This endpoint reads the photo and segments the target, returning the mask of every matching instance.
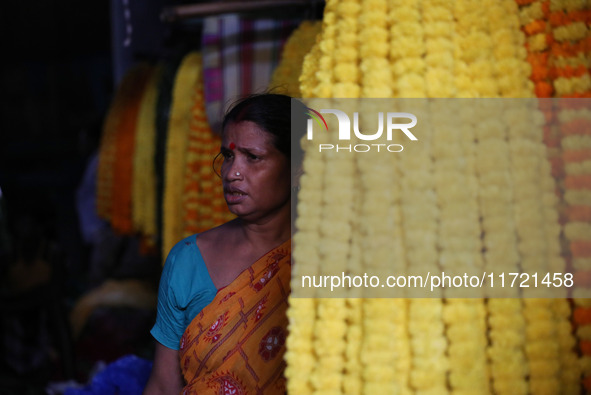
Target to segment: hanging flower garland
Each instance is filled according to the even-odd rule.
[[[550,2],[549,0],[531,0],[526,4],[518,3],[520,6],[519,11],[520,23],[526,38],[526,48],[528,52],[527,59],[532,68],[531,79],[533,81],[536,96],[541,98],[546,97],[552,97],[553,93],[553,87],[550,73],[549,56],[549,45],[551,42],[551,29],[548,21]]]
[[[192,115],[191,111],[194,101],[195,93],[200,73],[201,56],[196,52],[192,52],[184,56],[175,77],[172,104],[168,126],[168,131],[166,144],[163,210],[162,252],[164,258],[177,241],[182,240],[183,232],[182,198],[184,187],[184,178],[187,155],[187,145]]]
[[[228,210],[224,199],[221,179],[216,175],[212,166],[213,159],[218,153],[221,142],[220,138],[212,132],[208,122],[205,107],[201,61],[199,59],[196,64],[193,98],[193,104],[190,112],[189,129],[187,137],[186,156],[186,163],[184,167],[184,177],[181,210],[182,226],[183,230],[182,237],[186,237],[203,231],[219,225],[234,217]]]
[[[476,107],[476,112],[473,117],[479,121],[474,127],[476,140],[476,155],[479,159],[476,164],[479,186],[479,204],[483,235],[485,272],[514,273],[519,272],[519,256],[515,235],[514,212],[509,160],[509,147],[506,140],[506,134],[510,133],[510,125],[506,124],[496,115],[503,112],[503,107],[513,105],[502,101],[486,100]],[[525,326],[522,302],[516,291],[510,298],[491,298],[487,300],[489,345],[487,349],[493,391],[498,394],[528,394],[527,375],[527,365],[524,352],[525,340]]]
[[[316,321],[316,313],[323,300],[310,297],[299,297],[295,295],[302,285],[297,282],[301,275],[318,275],[320,266],[320,252],[316,243],[319,238],[322,197],[324,186],[324,156],[315,150],[310,148],[312,143],[306,139],[302,139],[302,147],[306,152],[306,158],[303,164],[304,173],[300,179],[301,189],[299,193],[297,210],[298,214],[296,225],[297,231],[293,237],[294,247],[293,251],[292,290],[289,301],[290,306],[287,312],[289,323],[289,335],[286,342],[287,348],[285,356],[287,363],[285,374],[287,379],[287,388],[289,393],[298,394],[314,393],[314,387],[311,381],[311,375],[316,367],[316,357],[314,347],[314,336]],[[327,135],[319,134],[319,138],[326,139]]]
[[[417,102],[413,107],[421,110],[415,112],[422,122],[421,146],[410,145],[405,148],[405,155],[400,157],[400,168],[404,170],[400,176],[400,206],[403,228],[403,240],[407,265],[406,273],[422,275],[441,272],[441,268],[438,264],[437,237],[437,225],[439,221],[439,211],[435,192],[433,187],[435,170],[431,150],[433,137],[431,133],[434,119],[430,119],[426,114],[433,114],[436,110],[428,105],[427,101],[422,101],[420,106]],[[408,302],[408,333],[410,337],[410,360],[409,385],[412,391],[444,394],[448,392],[446,375],[449,367],[446,352],[448,344],[443,321],[443,302],[441,293],[434,293],[429,299],[422,298],[424,291],[420,290],[417,295],[410,294]]]
[[[302,97],[299,84],[299,79],[302,69],[303,60],[305,56],[310,50],[315,42],[318,34],[322,25],[321,21],[303,21],[293,32],[285,43],[281,56],[280,62],[274,71],[269,85],[272,89],[279,87],[284,93],[293,97]]]
[[[550,11],[549,22],[552,28],[551,61],[553,67],[551,71],[557,96],[579,98],[591,97],[591,80],[589,68],[590,61],[591,35],[589,28],[589,22],[591,15],[591,6],[586,2],[577,2],[558,0],[550,3]],[[556,122],[560,131],[562,155],[564,166],[564,184],[562,184],[566,209],[564,236],[567,241],[570,265],[579,279],[591,272],[591,263],[579,246],[591,243],[581,228],[589,225],[590,221],[578,216],[570,215],[573,207],[589,206],[589,200],[584,203],[575,197],[587,189],[591,189],[591,180],[585,180],[585,174],[591,174],[589,171],[580,172],[579,160],[573,161],[580,149],[590,145],[591,139],[589,107],[578,109],[573,102],[562,101],[564,107],[555,109],[558,116]],[[588,323],[578,323],[579,348],[584,360],[591,359],[587,345],[588,338],[584,337],[585,329],[590,327]],[[582,365],[585,389],[591,390],[591,366],[583,361]],[[585,300],[575,299],[575,316],[591,311]],[[573,134],[574,129],[581,133]]]
[[[326,155],[324,167],[325,172],[323,185],[322,204],[323,209],[319,224],[319,236],[323,241],[319,248],[321,266],[319,275],[335,275],[340,273],[343,269],[344,264],[348,261],[350,248],[351,228],[355,212],[352,206],[354,183],[354,156],[333,154]],[[321,301],[318,305],[317,316],[317,323],[314,336],[314,347],[318,357],[316,371],[312,373],[313,384],[317,392],[324,392],[341,391],[343,386],[343,373],[345,366],[347,308],[345,299],[332,297]],[[328,142],[336,145],[337,133],[324,133],[328,138]],[[331,297],[330,290],[324,290],[327,294],[319,293],[320,297]],[[335,130],[335,125],[329,122],[329,130]],[[331,191],[339,191],[338,199]]]
[[[343,1],[338,3],[336,10],[339,16],[335,23],[336,31],[340,33],[335,38],[334,58],[335,62],[334,71],[333,97],[351,98],[358,97],[360,93],[360,85],[359,54],[361,42],[360,31],[361,27],[358,22],[360,15],[361,8],[363,5],[361,1],[354,0],[352,1]]]
[[[550,270],[552,255],[549,247],[543,205],[539,198],[544,192],[540,185],[541,164],[545,161],[545,153],[542,148],[541,137],[536,134],[535,120],[530,118],[528,112],[508,110],[509,120],[512,124],[509,140],[515,208],[516,229],[520,240],[518,246],[521,257],[522,271],[526,273],[543,273]],[[524,315],[526,319],[526,351],[530,373],[529,383],[531,392],[550,391],[558,393],[561,384],[559,374],[560,365],[558,345],[555,340],[557,323],[552,313],[552,300],[525,298],[524,303]],[[533,293],[539,289],[531,289]]]
[[[437,234],[437,243],[439,251],[439,264],[445,272],[452,276],[482,269],[482,258],[480,254],[480,230],[478,225],[477,187],[474,166],[470,146],[462,140],[470,137],[469,124],[461,122],[466,127],[458,127],[452,114],[462,114],[462,107],[452,107],[449,103],[446,112],[437,113],[438,132],[433,136],[433,147],[435,186],[440,219]],[[443,307],[443,319],[446,325],[446,335],[449,343],[447,353],[449,364],[449,384],[452,393],[478,389],[479,393],[489,393],[486,351],[486,327],[483,299],[463,299],[452,293],[455,289],[450,289],[444,294],[447,298]]]
[[[154,160],[155,152],[156,124],[156,108],[159,83],[163,67],[159,66],[154,69],[147,84],[145,92],[139,110],[135,146],[136,147],[133,162],[132,210],[134,230],[141,235],[149,247],[155,247],[157,234],[156,217],[156,197],[155,164]]]
[[[97,211],[100,216],[110,221],[114,230],[122,234],[131,234],[133,229],[132,225],[131,200],[132,172],[136,127],[139,109],[145,85],[151,72],[151,67],[146,64],[140,64],[130,69],[123,78],[112,102],[104,126],[101,142],[97,180]]]
[[[369,225],[379,224],[378,215],[386,206],[393,223],[396,243],[387,254],[406,267],[420,259],[445,273],[503,264],[503,270],[516,270],[521,262],[526,270],[560,270],[562,264],[557,238],[555,199],[540,134],[528,134],[525,125],[534,121],[521,109],[507,109],[510,119],[497,124],[493,109],[482,107],[476,114],[447,107],[431,121],[446,132],[429,140],[432,151],[383,166],[357,158],[352,171],[350,163],[325,154],[323,161],[308,150],[304,164],[323,173],[313,177],[304,170],[294,253],[296,270],[311,261],[310,273],[328,273],[338,257],[350,268],[381,272],[375,263],[386,254],[368,233]],[[572,387],[573,368],[572,337],[565,328],[570,310],[564,300],[507,300],[457,299],[450,296],[446,301],[340,300],[291,301],[290,324],[301,339],[288,339],[288,386],[293,393],[461,392],[477,390],[483,393],[544,393]],[[533,97],[534,84],[529,78],[531,68],[526,60],[525,37],[519,30],[517,3],[513,0],[481,3],[467,1],[453,2],[435,0],[427,2],[328,2],[320,38],[305,58],[301,78],[302,95],[320,97],[390,97],[400,95],[416,97]],[[370,197],[379,180],[388,180],[394,189],[386,199],[372,201]],[[420,236],[427,237],[432,233],[432,256],[417,247]],[[328,221],[334,207],[348,214],[343,221]],[[341,166],[344,174],[362,174],[357,184],[338,177]],[[415,220],[422,208],[433,214],[428,220]],[[338,204],[317,199],[319,195],[338,197]],[[379,173],[381,166],[400,176],[393,180],[390,174]],[[328,338],[322,330],[334,328],[335,337]],[[352,210],[341,207],[344,201],[353,202]],[[308,175],[313,182],[315,190],[307,189]],[[533,24],[527,29],[541,32],[541,27]],[[532,196],[541,196],[544,201],[531,202]],[[339,50],[343,59],[328,55]],[[534,0],[523,0],[520,5],[532,5]],[[363,220],[352,218],[357,209]],[[463,121],[458,129],[455,114]],[[411,194],[419,190],[424,197]]]

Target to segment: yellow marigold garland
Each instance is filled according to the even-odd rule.
[[[439,220],[439,211],[433,186],[434,178],[434,163],[431,156],[431,144],[432,138],[430,126],[425,126],[420,137],[425,146],[405,146],[405,155],[400,157],[400,167],[405,170],[399,175],[401,192],[400,200],[404,242],[408,274],[440,273],[441,268],[438,264],[437,237],[437,224]],[[409,387],[417,393],[433,393],[448,394],[447,381],[448,362],[446,352],[448,343],[443,322],[443,302],[441,293],[435,293],[431,299],[420,298],[423,291],[419,289],[417,297],[408,300],[408,333],[410,337],[410,358]],[[431,124],[426,115],[429,111],[428,102],[422,101],[425,116],[421,117],[423,125]],[[411,288],[409,296],[413,296]]]
[[[360,74],[359,65],[360,27],[358,21],[360,10],[361,12],[362,3],[356,0],[346,0],[338,3],[336,7],[339,17],[335,23],[336,30],[339,34],[335,38],[335,44],[333,57],[335,62],[334,71],[333,97],[351,98],[359,96],[359,86]]]
[[[221,179],[216,175],[212,166],[213,159],[219,152],[221,141],[219,137],[213,133],[209,125],[205,109],[205,101],[203,87],[202,69],[199,61],[194,71],[196,78],[194,84],[193,104],[190,111],[189,130],[187,138],[186,155],[186,163],[184,167],[184,178],[181,211],[183,238],[219,225],[234,217],[227,209],[223,194]]]
[[[461,121],[462,127],[458,127],[451,114],[462,114],[462,108],[458,106],[449,108],[450,102],[446,111],[438,111],[436,121],[439,126],[433,140],[433,154],[435,162],[435,185],[440,215],[437,238],[438,242],[440,266],[450,275],[460,275],[483,269],[478,221],[477,185],[471,144],[466,144],[465,139],[470,138],[470,124]],[[486,359],[486,330],[484,304],[482,299],[462,299],[456,294],[449,293],[443,308],[443,318],[446,325],[446,333],[449,344],[447,353],[449,360],[449,385],[453,393],[463,393],[468,390],[476,391],[484,394],[489,393],[489,380]]]
[[[319,226],[319,235],[324,241],[320,248],[320,259],[322,263],[320,270],[321,275],[332,275],[340,273],[343,263],[348,261],[350,251],[349,242],[352,231],[351,227],[354,214],[352,205],[354,161],[354,156],[333,155],[325,158],[325,176],[323,186],[322,205],[323,209]],[[347,327],[346,323],[347,315],[347,308],[345,299],[339,298],[331,298],[330,291],[325,289],[326,294],[320,293],[319,296],[329,297],[319,302],[317,313],[317,324],[315,328],[314,345],[318,358],[316,368],[311,377],[316,393],[341,393],[343,386],[343,371],[345,367],[345,360]],[[332,143],[336,143],[337,134],[333,133],[328,137]],[[340,192],[337,200],[332,192],[336,190]]]
[[[157,234],[156,207],[156,184],[155,179],[156,175],[154,158],[155,154],[156,120],[156,108],[158,92],[158,86],[162,70],[160,65],[152,73],[146,87],[139,110],[136,137],[136,147],[133,166],[133,179],[132,212],[135,231],[144,237],[149,246],[155,246]]]
[[[476,168],[479,184],[479,203],[483,235],[485,268],[487,272],[514,273],[520,271],[515,231],[512,189],[507,135],[511,133],[510,126],[496,117],[513,104],[494,100],[486,100],[477,107],[477,113],[472,116],[476,120],[485,120],[474,125],[476,143]],[[521,299],[498,299],[493,297],[487,300],[489,345],[487,350],[493,391],[498,394],[526,394],[528,390],[527,379],[528,370],[524,351],[525,341],[525,322],[523,316],[523,308]],[[499,97],[508,95],[497,82],[502,72],[506,74],[506,70],[495,69],[496,60],[503,61],[510,59],[523,61],[514,47],[521,40],[512,37],[519,36],[517,31],[506,18],[503,2],[487,1],[485,7],[492,17],[479,26],[481,34],[486,37],[485,44],[480,46],[481,53],[474,63],[482,67],[475,70],[476,75],[483,74],[483,83],[478,95],[482,97]],[[494,34],[505,39],[497,44],[494,40]],[[528,92],[515,92],[520,96],[528,96]],[[524,79],[519,75],[513,75],[516,80]],[[511,297],[519,298],[516,291]]]
[[[406,273],[406,267],[400,204],[401,194],[399,182],[400,176],[400,165],[391,157],[385,158],[377,153],[365,155],[355,155],[360,181],[359,189],[364,192],[360,202],[359,214],[362,219],[359,224],[363,271],[384,278],[392,272],[402,275]],[[363,331],[361,360],[363,367],[364,393],[390,393],[409,394],[410,390],[408,379],[411,366],[410,349],[408,330],[408,300],[399,298],[370,298],[363,301]],[[389,221],[384,220],[384,208],[389,208]],[[362,122],[362,129],[371,130],[372,126]],[[372,111],[361,109],[362,114]],[[377,289],[377,296],[383,289]],[[394,262],[385,266],[384,262]]]
[[[281,56],[280,62],[274,71],[269,86],[272,88],[280,87],[282,92],[293,97],[302,97],[299,84],[299,79],[302,69],[303,59],[314,43],[322,25],[321,21],[303,21],[293,32],[285,43]]]
[[[390,30],[390,39],[393,43],[388,50],[392,74],[395,96],[406,98],[418,98],[427,96],[424,77],[426,66],[425,58],[426,50],[424,32],[421,15],[421,2],[409,2],[402,0],[390,1],[389,17],[391,21]]]
[[[367,1],[360,9],[350,2],[328,2],[321,35],[305,59],[301,79],[304,96],[378,97],[395,95],[404,91],[406,95],[419,97],[422,88],[431,97],[532,97],[534,84],[528,79],[531,69],[525,58],[524,36],[519,30],[517,3],[509,1],[487,2],[486,8],[475,2],[393,2]],[[512,392],[551,393],[562,385],[569,386],[567,374],[558,375],[555,368],[573,366],[568,346],[572,341],[564,324],[570,310],[563,300],[554,301],[530,299],[523,302],[529,307],[524,309],[521,300],[494,300],[485,305],[481,299],[467,300],[448,299],[439,313],[437,306],[411,302],[407,307],[397,306],[398,316],[389,304],[374,299],[343,304],[332,302],[338,317],[354,327],[359,320],[360,303],[364,322],[352,331],[324,317],[324,300],[318,300],[315,312],[307,316],[314,324],[311,350],[321,345],[318,326],[334,325],[338,328],[335,352],[329,365],[325,355],[322,369],[346,375],[334,381],[321,379],[315,374],[320,358],[315,353],[307,370],[313,376],[292,385],[318,392],[335,392],[337,380],[343,386],[357,366],[353,357],[358,350],[389,344],[391,354],[404,357],[399,344],[420,339],[413,328],[421,327],[416,312],[429,308],[435,321],[444,319],[447,324],[449,365],[439,362],[449,373],[449,387],[455,392]],[[529,114],[517,111],[514,115],[516,137],[508,126],[479,125],[473,114],[464,114],[467,121],[456,136],[457,144],[442,138],[433,153],[439,216],[439,242],[442,267],[451,262],[454,270],[468,269],[461,262],[483,268],[480,233],[486,231],[484,243],[489,243],[487,262],[502,256],[501,252],[491,253],[496,242],[504,243],[503,251],[513,251],[502,257],[507,270],[515,268],[520,260],[526,270],[560,270],[562,264],[557,253],[555,199],[551,199],[552,188],[539,135],[524,135]],[[373,366],[372,358],[362,356],[359,362],[364,373],[361,378],[366,391],[435,391],[413,387],[413,373],[421,371],[412,362],[408,371],[400,364],[391,376],[386,368]],[[330,58],[327,54],[341,46],[335,45],[344,26],[364,37],[346,55],[343,68],[336,57]],[[499,196],[508,204],[502,207],[487,196],[489,183],[507,183],[507,173],[510,177],[506,187],[511,189],[520,184],[518,190]],[[537,228],[532,228],[533,208],[528,208],[532,182],[541,181],[537,189],[544,202],[537,202]],[[417,36],[416,46],[406,55],[393,47],[399,43],[396,34],[404,33],[410,43]],[[489,175],[481,159],[492,149],[487,162],[504,159],[507,166]],[[302,232],[301,248],[315,260],[324,255],[303,244],[313,241],[313,233]],[[390,77],[384,73],[383,86],[377,85],[374,71],[382,77],[382,58],[391,66]],[[335,228],[335,224],[319,224],[317,216],[309,219],[318,235],[324,234],[319,227]],[[419,365],[421,361],[413,353],[419,351],[420,341],[410,346],[409,360]],[[389,324],[398,341],[387,342],[381,330]],[[362,251],[363,261],[372,264],[371,255],[380,254],[378,250]],[[400,10],[384,20],[374,10]],[[350,257],[343,259],[354,264],[355,244],[345,247]],[[331,240],[320,248],[326,253],[341,244]],[[341,345],[343,333],[347,341],[362,338],[361,348],[354,344]],[[384,36],[388,36],[387,56],[379,58]],[[464,192],[453,188],[458,174],[462,174]],[[403,259],[409,259],[413,250],[403,243],[401,248]],[[526,382],[527,368],[522,367],[526,354],[529,359],[531,371],[530,381]],[[393,320],[381,320],[376,311],[391,312]],[[358,393],[358,376],[352,374],[353,393]],[[412,204],[404,194],[395,206]],[[570,194],[576,201],[583,201],[585,193]],[[468,206],[452,205],[459,195]],[[378,353],[374,359],[388,360],[387,353]],[[287,357],[289,372],[292,359],[298,360],[296,353]],[[333,178],[332,172],[325,172],[324,183]],[[366,197],[351,197],[346,198],[362,203]],[[375,45],[367,45],[367,36],[375,39]],[[300,218],[302,229],[307,228],[307,220]],[[447,119],[449,129],[456,126],[452,119]],[[514,174],[525,167],[532,167],[522,174]],[[343,39],[354,44],[355,38],[348,36]],[[439,350],[446,348],[444,339],[439,343]],[[301,198],[300,207],[306,207],[306,198]],[[477,218],[484,214],[481,229]],[[499,226],[510,217],[515,221]],[[425,27],[421,33],[415,29],[417,25]],[[453,162],[457,153],[463,161]],[[297,241],[293,256],[299,255]],[[304,310],[293,308],[303,317]],[[424,84],[413,73],[426,79]],[[471,220],[463,221],[467,211]],[[490,329],[485,326],[488,313]],[[330,193],[330,187],[323,183],[323,187]],[[370,59],[364,62],[361,52]],[[389,377],[397,377],[391,385]],[[399,315],[408,309],[408,316]],[[303,182],[302,196],[306,196]],[[318,191],[310,191],[311,198]]]
[[[294,236],[292,289],[297,289],[301,285],[296,282],[300,275],[318,275],[320,264],[320,253],[315,242],[318,239],[322,204],[322,193],[324,186],[324,157],[315,150],[309,148],[310,142],[305,139],[301,141],[307,153],[303,166],[304,173],[300,180],[301,190],[299,194],[298,219],[296,223],[297,231]],[[308,394],[314,392],[314,387],[311,381],[311,374],[316,368],[316,356],[313,343],[317,306],[324,301],[316,298],[290,297],[290,306],[287,312],[289,321],[289,335],[286,342],[287,348],[285,357],[288,362],[285,372],[288,392],[294,394]],[[318,138],[327,138],[325,134],[320,134]]]
[[[199,80],[201,57],[198,52],[192,52],[184,56],[175,77],[171,110],[168,126],[166,149],[163,208],[162,251],[164,258],[170,250],[183,236],[182,198],[184,187],[184,178],[186,161],[188,137],[192,115],[191,111],[194,101],[195,92],[198,88],[197,81]]]
[[[510,181],[509,149],[506,137],[511,128],[494,115],[503,112],[504,102],[488,100],[482,103],[474,117],[480,120],[487,120],[474,126],[478,143],[476,147],[478,160],[476,164],[480,191],[479,202],[485,252],[484,256],[486,272],[511,273],[519,272],[519,256],[515,236],[515,226],[513,218],[513,197],[511,193],[513,186]],[[526,378],[528,371],[524,352],[525,338],[525,326],[522,303],[516,291],[508,298],[491,298],[487,301],[489,334],[489,346],[487,350],[493,389],[496,394],[526,394],[528,390]]]

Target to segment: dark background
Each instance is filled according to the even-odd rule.
[[[0,41],[3,55],[0,64],[0,215],[0,394],[43,394],[48,383],[69,380],[85,383],[97,361],[108,361],[130,352],[150,359],[152,343],[148,331],[153,321],[153,314],[123,308],[116,311],[97,310],[89,319],[86,331],[77,339],[72,339],[68,326],[68,313],[79,297],[96,285],[88,282],[90,247],[82,236],[76,205],[76,193],[89,161],[98,150],[103,121],[116,87],[129,67],[140,61],[156,62],[199,45],[199,22],[165,23],[159,19],[163,8],[189,2],[165,0],[34,0],[5,2],[0,17]],[[131,242],[112,236],[120,254],[127,254],[121,246]],[[14,274],[14,267],[24,262],[21,276]],[[50,267],[49,278],[44,270],[37,260]]]

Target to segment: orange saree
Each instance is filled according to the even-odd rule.
[[[287,241],[267,253],[243,272],[228,286],[219,290],[213,301],[198,314],[188,326],[180,341],[180,363],[182,372],[187,384],[182,391],[182,395],[197,394],[243,395],[248,394],[285,394],[285,380],[283,374],[285,367],[283,357],[287,332],[287,312],[291,264],[291,241]]]

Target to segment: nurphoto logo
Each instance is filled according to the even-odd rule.
[[[360,130],[360,118],[358,112],[353,112],[353,131],[355,138],[365,141],[374,141],[377,143],[367,144],[327,144],[323,143],[318,145],[320,152],[332,150],[336,152],[359,152],[380,151],[380,149],[390,152],[401,152],[404,147],[400,144],[392,143],[398,131],[402,132],[410,141],[418,141],[417,137],[409,130],[417,124],[417,118],[414,114],[403,112],[379,112],[372,114],[363,114],[363,116],[370,116],[377,117],[377,131],[373,132],[365,131]],[[307,121],[307,140],[313,140],[314,132],[314,120],[318,125],[323,133],[330,133],[328,124],[322,114],[333,114],[338,122],[338,140],[344,142],[351,141],[351,118],[343,111],[335,109],[321,109],[318,111],[308,107],[309,112],[305,113],[311,117]],[[384,141],[383,135],[385,130],[385,143],[378,143],[378,141]]]

